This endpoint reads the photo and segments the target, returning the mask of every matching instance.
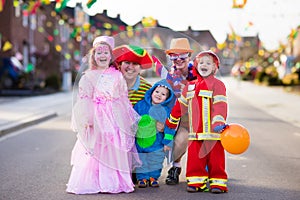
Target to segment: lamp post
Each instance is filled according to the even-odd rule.
[[[80,27],[80,40],[82,40],[78,42],[80,42],[80,65],[83,66],[84,45],[83,44],[85,36],[84,28],[83,28],[86,23],[89,23],[89,17],[83,10],[81,6],[81,4],[77,3],[75,9],[74,8],[75,16],[75,25],[76,27]]]
[[[61,43],[62,41],[63,46],[62,49],[64,60],[63,58],[63,63],[62,71],[63,69],[62,86],[62,90],[66,92],[71,91],[72,85],[72,76],[69,59],[66,55],[68,54],[68,47],[67,47],[69,39],[70,31],[69,32],[69,27],[68,25],[64,23],[60,23]],[[62,22],[64,21],[62,20],[61,20]]]

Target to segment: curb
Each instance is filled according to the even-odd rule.
[[[18,122],[11,123],[5,126],[1,127],[0,132],[0,137],[12,132],[28,127],[42,122],[47,120],[58,116],[56,112],[51,112],[49,113],[44,113],[38,114],[23,120],[21,120]]]

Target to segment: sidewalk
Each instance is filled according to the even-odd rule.
[[[57,93],[40,96],[22,97],[0,97],[0,137],[11,132],[33,125],[65,113],[71,112],[72,104],[72,92],[61,92]]]
[[[300,95],[298,94],[284,91],[283,87],[279,86],[269,86],[257,85],[250,81],[239,81],[231,77],[222,77],[221,81],[222,80],[225,84],[228,90],[228,93],[237,96],[250,104],[255,107],[262,110],[275,117],[299,127],[300,127]]]
[[[0,97],[0,137],[6,134],[46,120],[72,111],[72,91],[69,92],[61,92],[47,95],[31,97],[22,97],[11,100],[6,97]],[[221,80],[225,83],[229,95],[232,94],[244,100],[250,104],[276,117],[293,124],[294,125],[300,127],[300,106],[298,105],[300,102],[300,95],[286,92],[280,87],[272,87],[256,85],[248,81],[243,81],[239,82],[235,79],[231,77],[222,77]],[[149,79],[150,82],[155,82],[158,78]]]

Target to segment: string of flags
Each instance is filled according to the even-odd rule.
[[[129,26],[120,26],[113,24],[107,23],[103,23],[90,21],[88,24],[83,26],[79,28],[75,27],[71,30],[70,37],[75,38],[80,35],[81,31],[90,32],[91,30],[98,31],[97,35],[98,34],[112,35],[118,32],[122,32],[126,30],[128,38],[134,34],[130,35],[131,31]],[[36,14],[38,8],[44,5],[48,5],[55,2],[55,12],[61,12],[67,5],[70,0],[57,0],[53,1],[49,0],[26,0],[28,1],[20,0],[13,0],[13,6],[16,7],[20,6],[24,14],[30,15],[31,14]],[[144,27],[151,27],[156,25],[157,23],[156,19],[149,17],[144,17],[141,21]],[[7,51],[13,48],[13,45],[8,41],[0,41],[0,51]],[[233,3],[232,8],[244,8],[248,0],[232,0]],[[157,34],[152,37],[151,43],[158,48],[163,46],[163,43],[160,38]],[[241,38],[235,31],[230,24],[231,33],[229,35],[229,40],[239,42]],[[59,30],[55,29],[51,34],[45,34],[49,42],[53,42],[55,36],[59,35]],[[290,39],[294,39],[297,37],[298,33],[297,29],[292,29],[290,34],[286,37]],[[87,8],[91,8],[98,0],[87,0],[85,3]],[[0,0],[0,12],[3,11],[5,4],[8,0]],[[245,26],[244,30],[247,31],[250,27],[255,26],[253,22],[249,21]],[[99,33],[99,29],[106,29],[104,33]],[[39,27],[39,31],[42,32],[43,27]],[[1,32],[0,34],[0,40],[1,38]],[[22,5],[20,5],[22,1]],[[76,41],[80,42],[79,40]]]
[[[26,3],[22,3],[22,10],[27,12],[31,14],[35,14],[38,8],[44,5],[48,5],[51,4],[51,0],[27,0]],[[63,9],[67,7],[67,3],[71,0],[55,0],[55,11],[57,12],[61,12]],[[90,9],[97,1],[98,0],[88,0],[86,3],[86,7]],[[17,0],[13,0],[13,3],[14,7],[18,7],[21,6],[21,2],[23,2],[24,1]],[[0,0],[0,12],[2,12],[4,8],[6,0]]]

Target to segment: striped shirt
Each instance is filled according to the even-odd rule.
[[[143,77],[139,76],[138,76],[135,84],[132,88],[128,90],[128,95],[129,99],[133,106],[139,101],[143,99],[146,92],[146,91],[152,87],[152,85],[146,81]]]

